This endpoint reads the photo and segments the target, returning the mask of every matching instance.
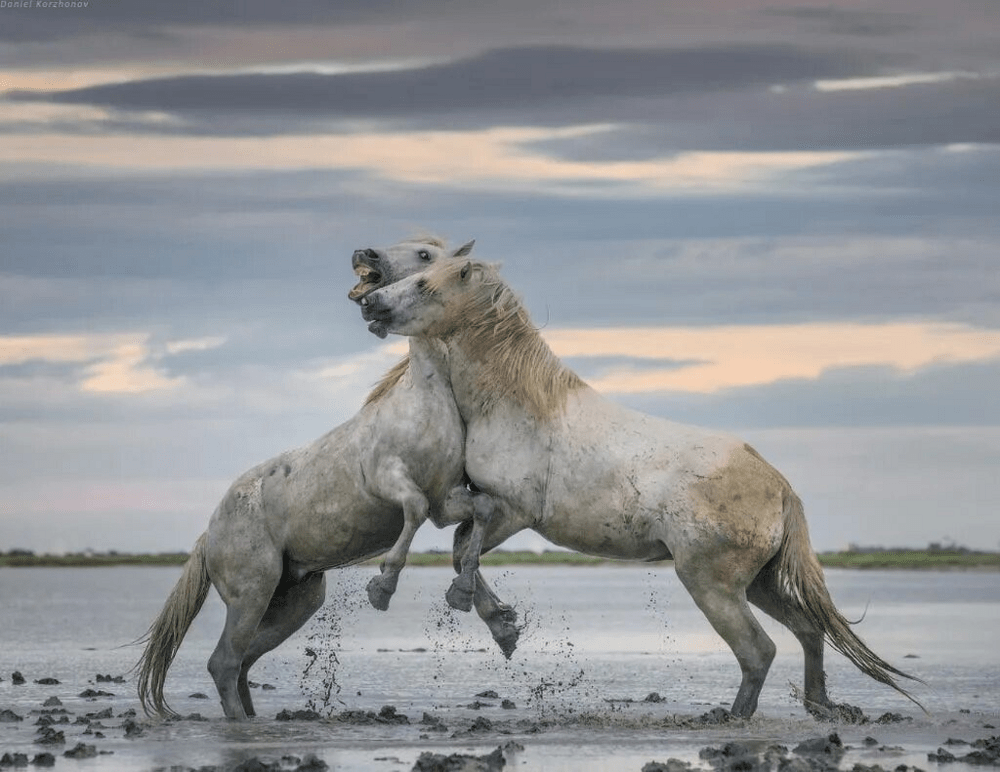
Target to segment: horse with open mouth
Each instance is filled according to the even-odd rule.
[[[428,518],[440,526],[473,519],[480,533],[493,508],[488,496],[471,494],[464,483],[464,427],[451,390],[443,343],[429,339],[413,339],[405,368],[394,368],[373,391],[357,415],[309,445],[283,453],[247,471],[233,483],[212,515],[206,531],[197,541],[177,583],[143,640],[147,643],[137,666],[139,700],[145,711],[174,716],[164,696],[167,671],[213,584],[227,607],[224,629],[208,664],[227,718],[244,719],[255,714],[248,684],[248,671],[261,656],[277,647],[308,620],[325,602],[325,570],[357,563],[386,552],[381,571],[368,585],[369,600],[376,608],[387,609],[416,529]],[[463,597],[463,587],[507,657],[514,650],[519,633],[514,610],[501,602],[466,560],[457,594]],[[446,252],[441,244],[408,244],[398,249],[412,251],[421,266],[423,251]],[[449,255],[462,258],[470,244]],[[476,567],[480,548],[474,545]]]
[[[802,504],[786,479],[740,438],[684,425],[629,410],[604,399],[559,361],[534,327],[524,307],[493,265],[471,260],[440,263],[365,295],[360,304],[371,331],[383,338],[390,333],[444,342],[455,398],[466,425],[466,470],[473,483],[492,497],[498,510],[488,527],[484,548],[492,548],[522,529],[531,528],[553,542],[581,552],[620,559],[673,560],[678,578],[737,659],[743,677],[730,711],[736,717],[752,716],[776,648],[749,608],[751,602],[792,631],[805,651],[804,706],[815,715],[829,716],[836,707],[827,695],[823,662],[825,640],[866,674],[918,702],[896,683],[896,677],[914,678],[880,658],[854,633],[829,596],[820,565],[810,545]]]

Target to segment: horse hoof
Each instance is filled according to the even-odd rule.
[[[380,581],[380,577],[373,577],[368,584],[366,589],[370,603],[376,609],[382,611],[388,610],[390,601],[392,594],[385,589]]]
[[[520,630],[515,627],[498,633],[493,637],[499,646],[505,658],[509,660],[516,649],[520,634]]]
[[[510,659],[517,647],[522,627],[516,624],[517,614],[513,608],[507,607],[487,622],[495,641],[501,649],[506,659]]]
[[[467,612],[471,611],[473,604],[473,592],[457,586],[454,581],[446,593],[446,602],[453,608],[460,611]]]

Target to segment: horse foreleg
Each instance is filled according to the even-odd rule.
[[[367,586],[367,592],[371,605],[379,610],[387,610],[391,596],[396,590],[399,574],[404,566],[414,536],[428,516],[428,500],[413,481],[401,459],[394,457],[381,464],[375,480],[375,488],[378,495],[402,505],[404,522],[402,530],[397,540],[383,558],[380,575],[372,578]]]
[[[495,509],[493,498],[482,493],[473,495],[473,529],[461,557],[459,575],[455,578],[446,594],[446,599],[450,606],[458,610],[467,612],[472,609],[476,584],[476,578],[480,564],[480,556],[487,528],[491,522]]]

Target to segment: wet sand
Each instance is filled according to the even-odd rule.
[[[918,711],[865,715],[861,723],[823,722],[806,716],[777,718],[763,713],[749,720],[729,720],[719,706],[699,712],[676,712],[674,704],[655,693],[633,697],[609,696],[597,710],[576,713],[520,707],[498,692],[469,690],[467,701],[436,705],[427,710],[401,709],[388,704],[376,710],[342,709],[325,716],[284,695],[290,706],[242,724],[192,711],[182,719],[165,721],[137,715],[132,683],[85,679],[75,682],[45,683],[40,674],[24,674],[25,683],[0,682],[0,707],[16,694],[19,709],[0,708],[0,768],[20,766],[113,770],[374,770],[644,770],[648,772],[682,772],[686,770],[786,770],[796,772],[839,769],[859,772],[914,769],[964,772],[975,766],[1000,765],[1000,737],[995,716],[970,710],[927,716]],[[176,704],[182,710],[201,705],[205,714],[216,713],[215,699],[192,696]],[[261,699],[270,709],[277,700]]]
[[[732,699],[739,679],[736,664],[668,570],[641,567],[519,570],[497,578],[504,595],[516,603],[527,626],[514,659],[503,660],[474,616],[449,611],[440,597],[451,572],[426,569],[411,572],[388,614],[368,609],[362,590],[371,570],[331,572],[330,603],[298,636],[264,659],[251,672],[259,718],[241,725],[224,719],[205,666],[222,626],[222,605],[211,597],[171,668],[167,695],[182,721],[153,720],[139,714],[134,681],[126,672],[140,651],[119,645],[141,633],[176,579],[176,569],[55,569],[3,575],[9,596],[0,623],[0,769],[17,767],[93,770],[357,770],[500,769],[592,772],[618,770],[819,772],[823,770],[961,772],[996,763],[990,740],[1000,735],[995,577],[830,573],[843,610],[856,619],[872,604],[860,631],[889,659],[929,682],[914,689],[930,716],[883,685],[872,682],[834,653],[826,661],[831,697],[862,707],[866,723],[817,722],[795,701],[789,684],[801,682],[802,652],[792,637],[770,627],[780,649],[753,720],[719,722],[720,707]]]

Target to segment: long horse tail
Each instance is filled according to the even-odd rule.
[[[898,669],[874,653],[851,628],[852,624],[837,609],[827,589],[822,568],[811,546],[802,503],[798,496],[789,489],[784,502],[785,526],[782,544],[775,558],[776,579],[785,601],[792,603],[814,628],[822,632],[826,641],[869,677],[893,688],[926,712],[926,708],[896,682],[897,676],[925,684],[923,680]]]
[[[167,718],[179,715],[167,705],[163,693],[167,672],[191,624],[201,609],[211,586],[211,581],[206,567],[207,531],[199,537],[178,581],[161,610],[147,632],[137,643],[145,643],[145,649],[136,667],[138,671],[137,685],[140,704],[147,715],[158,714]]]

